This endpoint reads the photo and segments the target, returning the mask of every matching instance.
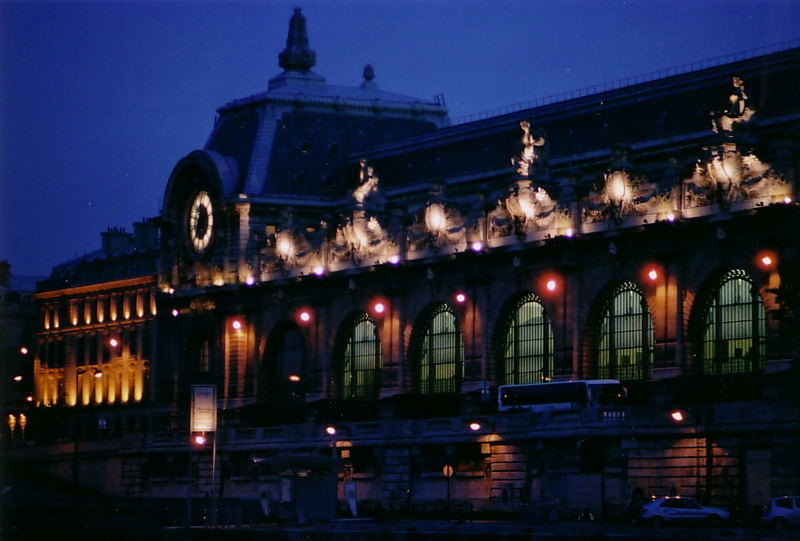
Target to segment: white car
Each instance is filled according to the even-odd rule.
[[[777,529],[783,528],[787,526],[793,526],[800,527],[800,496],[785,496],[783,497],[777,497],[770,500],[764,519],[769,525]]]
[[[725,509],[703,506],[692,499],[679,497],[663,497],[654,500],[642,507],[641,520],[654,526],[659,527],[666,523],[702,524],[710,526],[716,526],[729,519],[729,514]]]

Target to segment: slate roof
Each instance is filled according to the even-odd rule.
[[[287,48],[278,56],[284,71],[271,79],[268,91],[231,102],[218,109],[214,128],[203,150],[217,169],[223,198],[235,198],[238,194],[278,196],[282,195],[330,197],[340,196],[346,156],[363,152],[377,143],[429,133],[449,123],[445,107],[436,100],[424,100],[380,90],[374,80],[374,69],[365,66],[363,84],[352,87],[325,84],[325,79],[309,69],[315,64],[315,54],[309,47],[302,12],[297,8],[290,22]]]
[[[367,158],[379,177],[384,190],[479,173],[506,169],[511,173],[511,156],[519,149],[522,132],[518,122],[530,118],[534,127],[543,130],[546,138],[546,154],[550,165],[567,167],[582,160],[608,160],[612,146],[626,145],[635,150],[656,147],[669,140],[674,148],[684,138],[714,138],[710,114],[725,107],[732,90],[732,76],[743,78],[751,107],[755,109],[754,124],[766,128],[771,122],[790,117],[800,121],[800,47],[769,55],[562,102],[524,110],[471,123],[447,127],[419,137],[375,146],[370,152],[349,158],[351,172],[359,159]]]

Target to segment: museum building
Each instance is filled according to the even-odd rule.
[[[680,494],[721,506],[753,510],[775,495],[800,493],[800,340],[800,192],[800,49],[795,48],[539,103],[513,112],[452,125],[442,98],[427,101],[383,91],[370,65],[356,88],[330,85],[317,73],[303,15],[295,9],[279,66],[266,91],[219,107],[207,144],[178,161],[167,181],[160,216],[136,224],[133,235],[117,229],[103,233],[103,250],[57,267],[36,293],[40,317],[34,358],[35,402],[28,417],[28,445],[10,447],[10,457],[43,472],[113,495],[173,498],[213,493],[222,503],[256,499],[289,502],[300,497],[286,481],[315,473],[306,457],[334,457],[339,501],[352,486],[360,512],[435,513],[443,501],[478,511],[515,511],[548,501],[567,517],[586,507],[603,516],[619,516],[632,498]],[[503,397],[528,385],[570,381],[619,380],[626,390],[606,402],[558,399],[560,407],[504,406]],[[192,389],[213,385],[218,413],[213,452],[189,438]]]

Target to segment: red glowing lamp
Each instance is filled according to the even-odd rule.
[[[777,263],[777,257],[775,253],[771,251],[767,250],[760,251],[757,256],[757,262],[760,268],[764,270],[769,270],[775,267]]]

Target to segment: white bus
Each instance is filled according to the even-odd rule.
[[[525,410],[536,412],[574,410],[587,407],[614,406],[624,405],[627,394],[625,387],[617,380],[604,380],[584,380],[531,384],[513,384],[500,386],[498,392],[498,411]]]

